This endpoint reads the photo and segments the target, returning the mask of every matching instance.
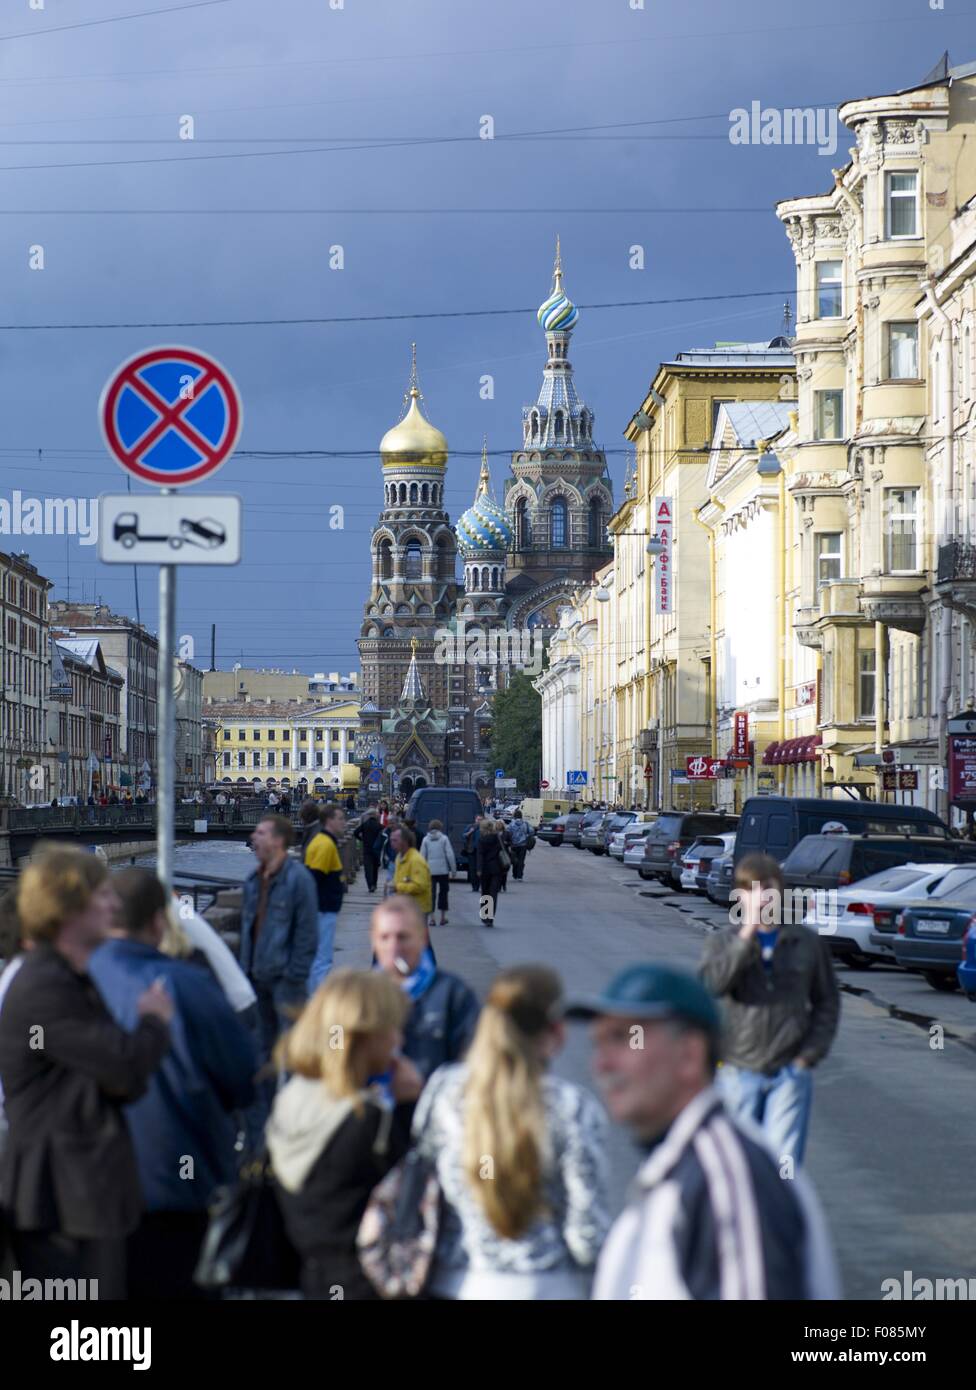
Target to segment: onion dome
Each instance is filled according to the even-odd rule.
[[[578,321],[579,311],[563,290],[560,246],[558,236],[557,241],[552,293],[540,307],[537,312],[537,319],[546,332],[566,332],[571,330]]]
[[[487,459],[487,440],[485,440],[478,488],[474,502],[460,517],[455,528],[460,553],[464,559],[473,559],[485,556],[501,556],[511,549],[513,544],[513,532],[505,513],[490,494],[490,477]]]
[[[387,431],[380,443],[380,453],[384,467],[406,467],[422,465],[444,468],[448,457],[448,443],[443,433],[430,423],[423,414],[420,407],[421,396],[417,383],[415,344],[413,346],[413,359],[410,390],[406,399],[409,403],[405,415],[397,425]]]

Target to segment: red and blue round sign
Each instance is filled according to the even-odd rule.
[[[202,480],[217,470],[232,453],[239,439],[243,417],[240,397],[233,379],[215,359],[196,350],[182,347],[159,347],[138,353],[123,364],[108,381],[100,400],[99,415],[104,441],[123,469],[145,482],[173,487]]]

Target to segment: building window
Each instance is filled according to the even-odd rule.
[[[886,175],[886,210],[887,232],[889,239],[908,238],[918,236],[918,214],[917,199],[918,175],[914,172],[891,173]]]
[[[315,766],[322,769],[324,761],[324,755],[322,751],[316,751],[315,756]]]
[[[917,545],[917,514],[918,488],[900,488],[885,490],[885,510],[884,527],[886,550],[886,569],[888,573],[915,572],[918,568]]]
[[[331,766],[335,767],[339,765],[339,752],[335,750],[331,752]]]
[[[267,738],[268,742],[272,742],[276,739],[276,734],[274,730],[269,729],[267,734]]]
[[[299,751],[299,767],[303,768],[308,766],[308,759],[306,750]]]
[[[231,756],[230,752],[223,752],[223,767],[229,769],[231,765]]]
[[[858,652],[858,719],[874,718],[876,705],[876,653],[874,649],[862,650]]]
[[[404,577],[408,580],[419,580],[422,576],[422,552],[420,544],[415,541],[407,545],[405,554]]]
[[[238,741],[244,741],[246,736],[246,731],[242,728],[238,730]]]
[[[712,434],[714,434],[718,421],[720,410],[725,405],[734,403],[731,399],[725,398],[713,398],[711,405],[712,406],[711,415]]]
[[[817,561],[817,588],[833,580],[840,579],[842,575],[841,533],[819,533],[815,536]]]
[[[275,750],[269,748],[267,755],[267,765],[268,769],[273,769],[276,764],[275,760],[276,756]]]
[[[282,768],[289,768],[289,750],[282,750]]]
[[[551,548],[564,548],[567,543],[567,507],[565,499],[558,496],[552,503],[551,512]]]
[[[261,730],[259,729],[253,730],[252,741],[260,741],[261,737]]]
[[[887,375],[890,380],[909,379],[918,379],[918,326],[916,322],[892,322],[887,325],[888,347]]]
[[[259,769],[261,764],[260,759],[261,756],[259,751],[254,751],[252,754],[252,765],[253,769]]]
[[[529,534],[527,520],[527,502],[525,498],[521,498],[516,505],[515,516],[515,545],[517,550],[522,550],[528,548],[529,542]]]
[[[843,438],[843,390],[822,390],[814,392],[815,416],[815,437],[820,440],[838,440]]]
[[[843,309],[842,261],[821,261],[816,266],[817,314],[818,319],[842,317]]]
[[[243,751],[239,751],[237,757],[237,765],[239,769],[245,769],[245,764],[246,755]]]
[[[323,729],[316,729],[315,734],[315,742],[323,742]]]

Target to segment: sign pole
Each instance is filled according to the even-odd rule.
[[[173,667],[175,652],[176,566],[162,565],[159,572],[159,612],[160,634],[157,679],[157,875],[167,890],[171,890],[175,815],[175,706],[173,684]]]

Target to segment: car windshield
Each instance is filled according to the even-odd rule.
[[[976,893],[976,868],[962,868],[953,870],[946,874],[932,894],[933,898],[959,897],[968,902]]]
[[[870,889],[877,891],[896,892],[904,890],[923,879],[929,871],[922,869],[897,868],[880,871],[862,879],[857,883],[857,893]]]
[[[664,838],[670,840],[680,836],[683,817],[679,815],[663,815],[653,824],[652,831],[654,838]]]

